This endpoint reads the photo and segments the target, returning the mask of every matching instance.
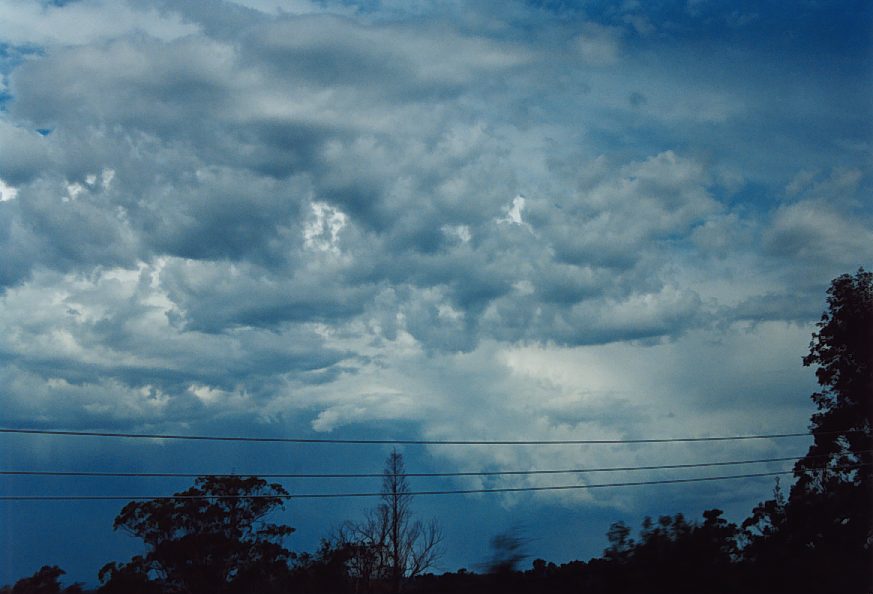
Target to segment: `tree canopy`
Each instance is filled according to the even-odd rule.
[[[762,581],[772,580],[771,591],[798,586],[848,591],[869,592],[873,586],[873,466],[873,306],[873,274],[860,269],[855,275],[843,275],[833,280],[828,292],[827,307],[813,334],[808,353],[803,359],[804,365],[815,366],[820,389],[810,396],[818,409],[811,419],[813,442],[807,453],[795,466],[796,481],[786,501],[778,488],[771,500],[759,504],[743,525],[749,542],[744,552],[757,570]]]
[[[288,526],[266,522],[265,517],[280,507],[288,493],[281,485],[268,483],[258,477],[198,477],[193,487],[171,498],[128,503],[115,519],[114,526],[143,540],[148,552],[122,565],[110,563],[101,570],[100,577],[106,592],[130,592],[133,588],[148,592],[158,588],[162,591],[189,594],[218,594],[253,591],[267,592],[287,574],[288,562],[292,555],[284,546],[284,538],[294,531]]]
[[[47,565],[42,567],[35,573],[32,576],[20,579],[11,587],[7,586],[0,588],[0,594],[82,594],[82,587],[78,584],[74,584],[64,589],[60,583],[60,578],[65,572],[57,566],[49,566]]]
[[[854,276],[842,275],[833,281],[828,291],[828,309],[823,315],[811,340],[809,354],[802,359],[805,366],[816,366],[816,377],[822,389],[811,396],[818,409],[810,421],[814,442],[807,455],[798,465],[798,489],[808,489],[822,487],[815,484],[815,474],[808,469],[820,467],[822,458],[828,461],[826,479],[859,483],[870,479],[870,472],[858,471],[859,465],[873,463],[873,348],[873,274],[860,269]]]

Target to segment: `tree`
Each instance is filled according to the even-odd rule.
[[[853,276],[846,274],[834,279],[828,291],[827,308],[812,336],[809,354],[802,359],[805,366],[816,365],[816,376],[821,389],[811,396],[818,410],[811,418],[813,441],[806,456],[795,465],[797,481],[792,489],[786,510],[786,523],[798,547],[819,571],[816,580],[835,586],[835,580],[851,589],[868,592],[873,585],[873,450],[873,274],[861,269]]]
[[[65,572],[57,566],[43,566],[32,576],[18,580],[12,587],[6,586],[0,588],[0,594],[81,594],[82,590],[80,584],[74,584],[66,588],[62,588],[60,584],[59,579]]]
[[[316,594],[341,594],[353,591],[350,587],[351,583],[348,567],[349,551],[344,548],[337,548],[329,541],[323,539],[319,548],[314,554],[302,553],[297,556],[292,572],[291,588],[287,590],[303,594],[309,593]]]
[[[359,580],[365,590],[369,590],[375,581],[390,583],[392,592],[399,593],[403,580],[415,577],[432,567],[441,552],[442,533],[435,521],[425,524],[413,518],[411,507],[413,497],[409,488],[402,455],[395,450],[386,458],[380,505],[369,512],[363,522],[356,523],[348,522],[341,526],[336,536],[337,546],[344,548],[350,553],[348,563],[351,574]]]
[[[680,594],[703,592],[713,593],[741,591],[734,587],[734,575],[737,557],[737,526],[724,519],[720,509],[710,509],[703,512],[704,523],[687,521],[683,514],[663,515],[654,520],[648,516],[644,518],[637,541],[631,538],[631,529],[623,522],[613,523],[606,534],[611,546],[604,551],[604,564],[598,566],[593,560],[592,567],[604,578],[609,592],[642,592]]]
[[[631,529],[622,520],[611,524],[607,533],[607,538],[610,544],[609,548],[604,551],[604,558],[608,560],[620,563],[626,563],[629,556],[635,545],[633,538],[631,538]]]
[[[288,562],[292,555],[283,545],[284,538],[293,532],[291,527],[266,522],[264,517],[281,507],[288,492],[278,484],[269,484],[259,477],[199,477],[192,488],[177,494],[173,498],[129,503],[115,519],[114,526],[142,539],[148,551],[125,564],[109,563],[99,572],[104,592],[146,592],[158,590],[183,594],[216,594],[254,591],[267,592],[278,590],[280,581],[288,575]]]
[[[873,358],[873,274],[860,269],[855,275],[843,275],[833,280],[828,290],[827,307],[812,336],[809,352],[803,359],[804,366],[815,366],[820,390],[810,396],[818,410],[812,415],[810,427],[814,439],[806,455],[795,464],[796,481],[786,502],[778,490],[773,500],[759,504],[743,525],[749,542],[744,552],[755,576],[773,576],[771,591],[793,591],[798,588],[867,593],[873,588],[873,533],[871,513],[873,509]]]
[[[818,409],[810,420],[814,441],[807,455],[797,465],[798,488],[802,490],[822,490],[830,480],[860,484],[870,479],[869,469],[860,470],[859,466],[873,462],[873,351],[873,274],[862,269],[855,276],[843,275],[833,281],[828,291],[828,311],[824,312],[810,343],[810,353],[802,359],[805,366],[817,365],[816,376],[822,389],[811,396]]]
[[[346,568],[357,585],[356,591],[370,592],[374,583],[387,582],[390,577],[390,564],[388,554],[388,523],[381,513],[381,508],[368,511],[362,522],[346,522],[337,529],[333,539],[333,547],[347,552]]]
[[[750,584],[755,584],[764,591],[777,592],[787,585],[786,576],[790,575],[796,561],[787,524],[787,502],[777,477],[772,499],[760,503],[753,508],[751,516],[742,522],[742,533],[745,544],[742,551],[748,580]]]

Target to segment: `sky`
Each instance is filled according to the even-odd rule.
[[[873,8],[869,2],[667,2],[247,0],[243,1],[0,0],[0,427],[286,437],[452,440],[634,439],[804,432],[813,409],[814,373],[801,363],[833,277],[873,266]],[[438,518],[445,534],[445,553],[436,570],[475,569],[489,556],[489,539],[507,530],[524,538],[530,555],[563,562],[601,554],[610,522],[622,519],[637,528],[643,516],[718,508],[738,522],[773,491],[773,477],[667,486],[416,498],[414,508],[421,519]],[[379,472],[391,446],[202,443],[0,434],[2,469],[161,472]],[[0,502],[0,583],[9,583],[47,564],[59,564],[72,580],[94,584],[99,567],[142,551],[138,541],[111,530],[117,502]],[[803,455],[808,440],[795,438],[736,442],[593,446],[401,446],[408,470],[415,472],[548,469],[685,463]],[[0,477],[0,494],[166,495],[191,485],[187,480]],[[722,469],[578,475],[409,479],[417,490],[564,485],[724,474]],[[375,500],[290,501],[276,519],[296,527],[289,548],[309,551],[341,521],[360,518]],[[378,491],[379,480],[284,482],[291,492]],[[791,463],[731,467],[736,472],[782,471]]]

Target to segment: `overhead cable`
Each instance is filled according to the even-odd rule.
[[[213,499],[217,500],[256,499],[310,499],[380,497],[383,493],[373,492],[350,492],[346,493],[309,493],[282,495],[228,495],[224,496],[204,495],[138,496],[103,495],[8,495],[0,496],[0,501],[113,501],[162,500]],[[600,488],[686,483],[771,476],[790,474],[791,470],[770,472],[682,479],[665,479],[661,480],[580,485],[569,485],[534,487],[517,487],[441,490],[416,491],[407,493],[411,496],[447,495],[463,494],[566,490],[576,490]]]
[[[285,500],[306,499],[364,498],[384,496],[379,492],[348,492],[344,493],[311,493],[268,495],[185,495],[155,496],[89,495],[6,495],[0,496],[0,501],[97,501],[180,500],[230,500],[281,499]],[[792,470],[777,471],[720,476],[605,483],[578,485],[507,487],[466,489],[409,491],[406,495],[415,496],[457,495],[462,494],[497,493],[578,490],[691,483],[750,478],[768,477],[791,474]],[[844,470],[856,469],[870,464],[866,463],[840,467]]]
[[[366,444],[395,445],[575,445],[671,443],[682,442],[711,442],[806,437],[813,434],[809,432],[781,433],[750,435],[661,438],[613,439],[569,439],[547,440],[437,440],[415,439],[376,439],[354,438],[348,439],[326,438],[229,436],[211,435],[188,435],[89,431],[54,430],[19,428],[0,428],[0,434],[15,434],[145,439],[237,442],[360,445]],[[847,432],[817,432],[816,435],[835,434],[842,434]]]
[[[257,472],[207,473],[159,472],[127,472],[0,470],[0,476],[88,477],[103,478],[179,478],[253,476],[267,478],[312,479],[354,478],[382,478],[386,476],[399,476],[429,478],[442,477],[526,475],[540,475],[653,470],[713,467],[792,461],[799,460],[802,456],[768,458],[727,461],[636,466],[557,469],[433,472],[408,472],[395,474],[382,472],[360,473],[263,473]],[[826,454],[810,458],[826,458]],[[858,453],[870,453],[870,450]]]

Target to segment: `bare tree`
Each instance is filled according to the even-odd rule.
[[[336,530],[334,537],[335,546],[344,550],[347,557],[346,565],[350,576],[355,579],[355,592],[371,592],[374,584],[387,582],[390,578],[388,523],[381,514],[382,508],[380,507],[368,512],[364,520],[360,522],[347,521]]]
[[[347,522],[338,529],[336,537],[339,546],[345,547],[349,554],[348,569],[358,582],[358,589],[369,592],[375,582],[389,583],[393,593],[399,593],[404,579],[415,577],[432,567],[441,552],[442,533],[435,520],[425,523],[413,519],[411,508],[413,496],[409,489],[402,455],[395,450],[387,458],[384,474],[380,505],[368,513],[363,522]]]

